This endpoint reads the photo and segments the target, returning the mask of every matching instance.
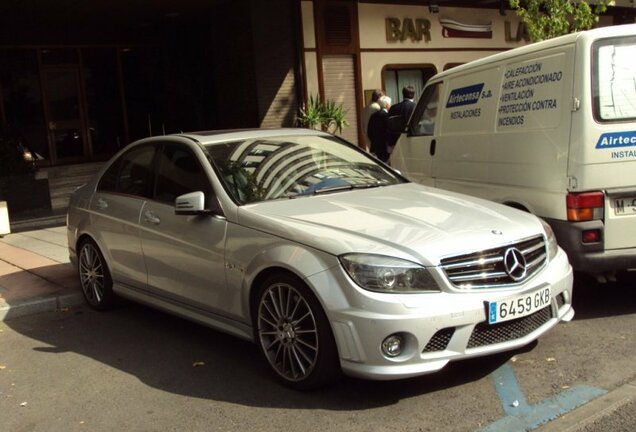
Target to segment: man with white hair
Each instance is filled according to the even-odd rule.
[[[381,109],[378,103],[378,101],[384,94],[380,89],[373,90],[370,103],[363,109],[362,116],[362,129],[364,134],[366,150],[369,151],[371,146],[370,140],[368,136],[368,126],[370,117],[376,112]]]
[[[367,134],[371,143],[371,153],[375,154],[381,161],[388,163],[389,157],[388,146],[390,137],[388,129],[388,111],[391,105],[391,98],[387,96],[382,96],[377,100],[381,109],[370,116],[368,127]]]

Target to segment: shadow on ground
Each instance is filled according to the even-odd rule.
[[[618,274],[616,282],[602,283],[597,282],[593,277],[583,274],[575,274],[573,306],[576,312],[575,319],[591,319],[636,313],[636,272],[623,272]]]
[[[96,312],[84,306],[59,312],[16,318],[4,322],[13,330],[42,344],[34,349],[45,355],[70,352],[85,356],[134,376],[149,386],[171,393],[256,407],[338,410],[354,411],[396,404],[401,400],[482,380],[520,351],[515,351],[487,357],[451,363],[440,372],[412,379],[386,382],[368,381],[343,377],[334,387],[312,392],[299,392],[290,390],[276,382],[253,344],[137,304],[123,302],[117,309],[104,313]],[[636,312],[635,274],[627,274],[616,284],[601,285],[588,278],[577,275],[575,299],[576,319],[588,319]],[[531,351],[536,346],[536,342],[526,347],[521,351]]]
[[[10,319],[37,310],[37,306],[31,304],[38,303],[43,305],[41,310],[49,310],[56,306],[56,297],[70,295],[76,296],[80,291],[78,277],[69,263],[63,263],[34,267],[26,270],[0,260],[0,305],[9,307],[4,319]],[[42,304],[45,299],[48,303]]]
[[[433,392],[482,379],[506,362],[514,353],[452,363],[438,373],[407,380],[384,382],[360,380],[344,377],[333,387],[311,392],[297,392],[280,385],[273,377],[253,344],[143,306],[125,302],[114,311],[100,313],[83,306],[63,311],[13,319],[5,322],[10,328],[42,344],[34,349],[40,353],[53,355],[70,352],[85,356],[134,376],[149,386],[168,392],[194,397],[261,407],[342,410],[360,410],[395,404],[402,399]]]

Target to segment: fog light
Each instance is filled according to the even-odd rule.
[[[394,334],[396,335],[391,335],[384,339],[381,346],[382,351],[386,356],[390,357],[394,357],[399,356],[402,352],[403,346],[402,348],[403,341],[401,336]]]
[[[592,243],[599,242],[601,237],[601,235],[600,230],[586,230],[582,232],[582,239],[583,243]]]

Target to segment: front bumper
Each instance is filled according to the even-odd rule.
[[[337,281],[329,280],[335,274],[323,273],[310,278],[306,281],[315,287],[324,287],[326,283],[347,284],[346,292],[355,292],[347,296],[348,308],[333,309],[330,305],[341,304],[330,299],[321,298],[330,321],[340,357],[341,367],[346,374],[362,378],[384,380],[405,378],[438,371],[450,361],[492,354],[521,347],[533,341],[561,321],[570,321],[575,313],[572,307],[572,269],[564,252],[560,250],[556,257],[537,275],[525,283],[514,288],[463,291],[450,290],[434,293],[412,294],[384,294],[365,291],[353,284],[345,274],[336,275]],[[531,292],[549,285],[552,290],[551,305],[529,316],[490,326],[487,322],[485,302]],[[383,354],[381,347],[382,342],[387,336],[399,333],[405,342],[404,349],[398,357],[390,358]]]

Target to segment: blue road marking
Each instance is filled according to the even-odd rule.
[[[495,383],[497,392],[501,401],[505,414],[510,415],[524,414],[530,411],[530,407],[527,402],[522,392],[515,375],[511,364],[507,363],[492,373],[492,378]],[[514,401],[517,401],[518,406],[513,406]]]
[[[584,385],[575,386],[553,397],[540,402],[534,405],[529,405],[518,383],[511,364],[507,363],[491,374],[493,379],[506,416],[496,421],[482,430],[482,432],[513,432],[530,431],[606,393],[606,390]]]

